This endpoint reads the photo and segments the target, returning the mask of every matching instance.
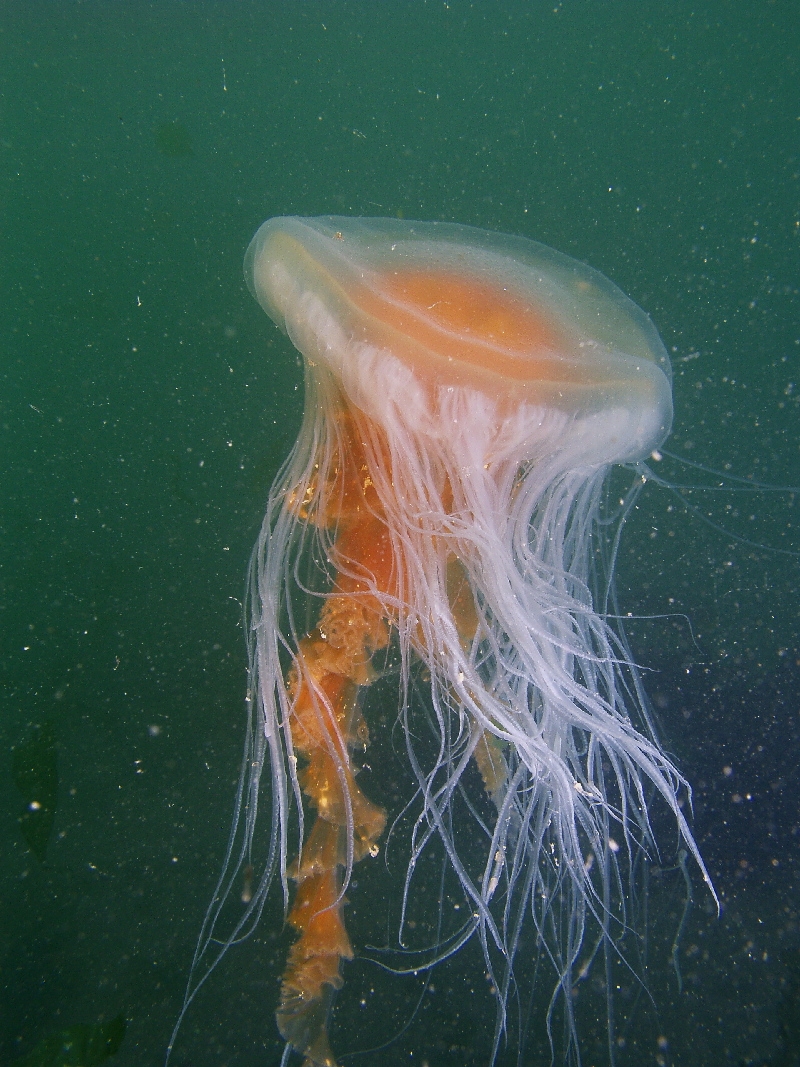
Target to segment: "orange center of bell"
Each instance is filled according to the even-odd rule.
[[[473,340],[516,350],[521,353],[540,347],[557,348],[560,338],[553,325],[508,291],[474,280],[436,273],[393,274],[385,278],[382,286],[388,298],[411,306],[427,320],[442,329]]]
[[[474,278],[431,271],[400,271],[382,275],[373,288],[360,289],[352,297],[360,311],[397,331],[439,357],[485,369],[510,379],[533,381],[572,380],[580,376],[576,366],[563,362],[574,348],[557,321],[510,291]]]

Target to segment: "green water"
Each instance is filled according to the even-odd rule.
[[[680,457],[772,485],[800,484],[798,17],[793,3],[423,3],[7,3],[0,12],[2,283],[0,371],[3,691],[0,778],[0,1063],[9,1063],[55,1030],[127,1016],[128,1028],[114,1063],[128,1067],[162,1063],[197,933],[225,847],[243,736],[244,648],[239,620],[244,571],[271,479],[297,432],[302,403],[299,361],[246,291],[240,267],[256,226],[271,215],[341,213],[452,220],[535,238],[600,268],[652,315],[674,360],[676,423],[668,448]],[[696,789],[695,829],[724,906],[718,921],[699,881],[679,949],[683,992],[668,961],[684,883],[670,876],[651,889],[656,920],[646,979],[654,1004],[630,980],[620,992],[620,1064],[778,1064],[797,1025],[798,935],[798,557],[797,517],[791,494],[689,491],[689,503],[724,531],[703,523],[668,489],[648,487],[626,531],[619,569],[621,608],[659,617],[630,627],[637,660],[658,669],[647,678],[667,745]],[[363,960],[349,966],[333,1037],[344,1063],[483,1065],[493,1019],[478,958],[469,953],[443,970],[405,1033],[379,1056],[344,1057],[392,1038],[412,1017],[420,983],[391,979]],[[286,943],[276,906],[256,939],[229,956],[186,1018],[174,1067],[279,1063],[273,1012]],[[58,766],[52,832],[31,845],[18,821],[24,799],[11,748],[35,754],[52,737],[42,768]],[[673,483],[714,486],[719,480],[666,458],[658,472]],[[585,1027],[584,1063],[606,1063],[600,1024]],[[534,1032],[525,1064],[546,1063]],[[360,903],[380,926],[381,899]]]

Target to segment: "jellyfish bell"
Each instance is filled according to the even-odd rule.
[[[487,1062],[494,1063],[505,1034],[523,945],[548,961],[554,978],[544,999],[548,1033],[566,1063],[579,1060],[574,983],[599,952],[615,958],[629,922],[636,867],[656,847],[649,809],[660,796],[705,876],[681,803],[688,787],[653,735],[641,684],[623,634],[607,609],[610,576],[597,572],[604,483],[612,464],[640,462],[668,436],[672,414],[669,359],[650,319],[606,278],[576,261],[533,242],[449,224],[327,217],[272,219],[260,227],[246,255],[246,279],[257,299],[305,358],[306,406],[299,440],[271,490],[264,524],[252,558],[248,599],[251,724],[240,795],[246,797],[241,865],[252,862],[261,769],[269,766],[272,808],[269,858],[246,917],[257,917],[273,875],[281,881],[294,940],[283,976],[275,1019],[288,1048],[302,1055],[305,1067],[335,1067],[327,1024],[344,962],[355,954],[344,921],[345,896],[355,865],[380,852],[387,820],[410,820],[398,944],[415,886],[416,863],[435,843],[465,902],[467,921],[432,945],[431,964],[477,935],[497,1001],[495,1031],[487,1037]],[[397,714],[414,789],[400,811],[384,811],[356,780],[371,730],[368,693],[379,657],[392,647],[399,667]],[[487,795],[465,802],[474,765]],[[219,908],[207,919],[205,947],[211,942]]]
[[[650,319],[610,281],[591,268],[536,242],[446,223],[411,223],[390,219],[280,218],[267,221],[255,235],[246,255],[245,274],[254,295],[307,359],[318,360],[332,371],[350,402],[379,421],[398,402],[433,413],[442,390],[481,396],[499,420],[535,410],[569,419],[576,464],[584,447],[589,462],[621,462],[647,455],[668,435],[672,416],[670,365],[666,351]],[[530,427],[533,442],[540,436]]]

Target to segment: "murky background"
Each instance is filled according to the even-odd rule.
[[[160,1065],[227,839],[244,729],[245,653],[239,618],[245,568],[273,475],[296,435],[303,401],[299,360],[246,291],[240,265],[251,234],[270,215],[340,213],[451,220],[535,238],[598,267],[652,315],[674,360],[676,425],[658,474],[686,492],[649,485],[626,529],[619,566],[620,607],[634,615],[629,635],[659,713],[664,741],[695,788],[695,830],[723,904],[719,920],[699,877],[678,947],[682,992],[669,956],[686,895],[680,870],[651,878],[652,935],[643,990],[630,977],[619,991],[619,1064],[788,1064],[800,1041],[798,899],[798,514],[793,495],[765,488],[800,484],[798,28],[794,4],[786,2],[451,4],[447,3],[8,3],[0,15],[2,279],[0,372],[3,692],[0,769],[0,1062],[9,1063],[64,1027],[128,1020],[115,1065]],[[439,970],[416,1011],[422,982],[390,977],[364,958],[349,964],[332,1031],[343,1064],[484,1065],[494,1016],[477,952],[468,950]],[[173,1067],[277,1065],[281,1052],[272,1014],[288,939],[277,902],[254,939],[228,956],[186,1017]],[[385,884],[366,876],[349,912],[357,950],[382,926]],[[51,823],[19,822],[29,788],[47,796]],[[606,1063],[602,1025],[586,1024],[584,1063]],[[549,1063],[541,1032],[531,1031],[526,1063]],[[726,482],[680,459],[748,480]],[[381,1054],[347,1057],[398,1036]]]

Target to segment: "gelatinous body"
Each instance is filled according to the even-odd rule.
[[[478,935],[499,1008],[487,1058],[493,1061],[507,1028],[507,1006],[526,925],[553,979],[547,1018],[563,1020],[562,1062],[576,1057],[573,991],[585,942],[609,951],[626,924],[626,897],[635,865],[653,844],[648,807],[660,798],[670,810],[685,846],[702,866],[678,799],[686,784],[655,739],[624,637],[607,613],[610,575],[603,573],[603,541],[595,536],[610,465],[642,461],[668,436],[672,416],[669,359],[650,320],[610,282],[589,268],[533,242],[456,226],[381,219],[278,218],[262,225],[246,254],[246,277],[257,299],[305,357],[307,397],[301,436],[274,485],[252,565],[249,604],[253,721],[246,779],[248,842],[256,832],[255,813],[261,770],[268,766],[272,790],[272,845],[262,893],[274,871],[282,880],[295,934],[276,1011],[279,1031],[308,1067],[334,1067],[327,1031],[331,1004],[353,950],[344,922],[345,895],[355,866],[379,851],[386,822],[401,813],[383,811],[358,785],[358,762],[370,739],[362,708],[380,658],[397,664],[399,724],[415,786],[403,915],[419,858],[436,838],[466,903],[464,925],[432,957]],[[452,808],[472,764],[480,771],[487,795],[470,800],[474,832],[467,838],[453,828]]]

